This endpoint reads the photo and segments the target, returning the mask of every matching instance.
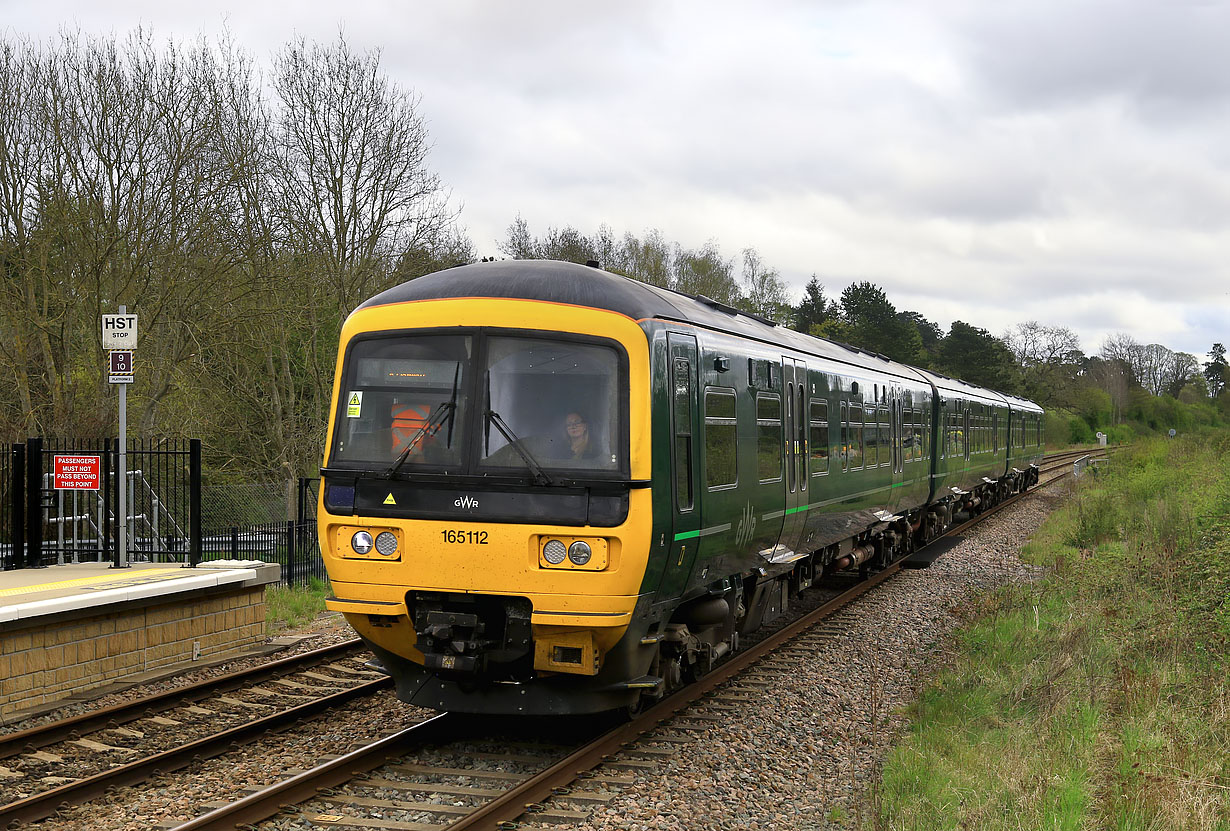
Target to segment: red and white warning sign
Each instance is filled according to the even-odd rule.
[[[54,455],[54,488],[58,490],[98,490],[101,476],[101,457],[94,455]]]

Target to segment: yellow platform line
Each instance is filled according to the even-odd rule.
[[[0,589],[0,596],[8,596],[80,586],[101,582],[111,584],[122,581],[134,583],[138,583],[153,579],[159,580],[168,578],[173,574],[183,574],[183,567],[144,569],[126,574],[108,574],[42,584],[4,589]]]

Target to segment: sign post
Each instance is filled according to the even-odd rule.
[[[118,504],[119,525],[118,529],[117,566],[123,569],[130,566],[127,547],[127,487],[126,432],[127,425],[126,398],[127,385],[133,381],[133,351],[137,343],[137,315],[126,314],[126,305],[120,305],[118,315],[102,315],[102,346],[109,351],[109,381],[119,385],[119,423],[118,478],[119,483]]]

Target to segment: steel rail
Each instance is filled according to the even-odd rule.
[[[146,757],[8,804],[0,805],[0,829],[16,822],[31,822],[48,817],[66,806],[86,802],[113,788],[140,783],[157,774],[173,771],[200,759],[208,758],[252,741],[267,732],[375,692],[392,685],[392,678],[385,676],[220,732]]]
[[[737,654],[691,684],[669,696],[629,722],[613,728],[532,777],[449,824],[450,831],[483,827],[514,820],[526,812],[526,804],[537,805],[575,780],[578,772],[594,767],[607,756],[763,658],[782,645],[897,572],[901,565],[896,564],[861,582],[743,652]],[[463,716],[445,713],[430,720],[331,761],[176,827],[173,831],[228,831],[271,818],[287,805],[316,797],[321,789],[334,787],[396,759],[388,753],[409,752],[409,745],[436,741],[443,734],[454,740]]]
[[[395,760],[412,746],[428,744],[446,737],[455,739],[465,718],[462,714],[443,713],[344,755],[175,827],[173,831],[232,831],[236,828],[254,824],[276,815],[285,805],[305,801],[318,795],[318,790],[344,784],[357,776]]]
[[[625,724],[615,727],[533,776],[447,825],[450,831],[498,827],[514,827],[517,819],[553,796],[565,796],[580,772],[591,770],[611,754],[648,733],[686,707],[770,655],[774,651],[899,572],[906,557],[862,581],[754,645],[723,662],[701,678],[669,696]],[[444,712],[439,716],[312,769],[175,827],[173,831],[226,831],[267,820],[291,805],[317,797],[321,790],[336,787],[396,759],[398,754],[408,752],[414,746],[436,741],[441,734],[455,740],[462,717]],[[1055,480],[1048,480],[983,512],[937,539],[956,535]],[[1056,456],[1082,455],[1084,451]]]
[[[18,732],[0,736],[0,760],[39,749],[55,743],[100,730],[115,724],[122,724],[218,693],[231,691],[246,684],[295,671],[297,667],[315,664],[363,647],[361,639],[356,638],[345,642],[284,658],[232,673],[92,712],[44,724]]]

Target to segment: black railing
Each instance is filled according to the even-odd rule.
[[[117,537],[121,521],[125,524],[130,562],[179,562],[192,565],[200,560],[200,440],[129,441],[125,481],[121,483],[118,476],[118,440],[70,440],[30,438],[25,443],[0,446],[0,542],[4,568],[31,568],[67,563],[108,561],[121,566]],[[125,487],[125,517],[118,517],[120,487]]]
[[[203,517],[201,495],[201,444],[199,440],[129,441],[127,453],[124,520],[119,519],[118,441],[113,439],[87,440],[30,439],[21,444],[0,445],[0,566],[4,569],[31,568],[67,563],[104,562],[121,565],[118,547],[119,522],[126,522],[128,562],[178,562],[192,567],[207,559],[261,560],[282,565],[282,584],[305,584],[313,578],[327,580],[319,548],[315,518],[317,479],[299,479],[296,516],[286,522],[218,525],[218,518]],[[66,478],[57,481],[56,456],[87,462],[89,487],[66,488]]]
[[[281,565],[281,583],[287,585],[307,584],[314,578],[325,581],[327,576],[318,546],[315,522],[288,521],[281,523],[255,524],[214,529],[202,537],[202,561],[232,560],[247,561],[257,560]]]
[[[281,583],[285,585],[306,585],[314,579],[324,581],[328,579],[321,554],[316,519],[318,479],[301,477],[298,482],[295,520],[278,523],[262,523],[216,527],[202,536],[202,559],[208,561],[228,559],[276,562],[281,566]]]

